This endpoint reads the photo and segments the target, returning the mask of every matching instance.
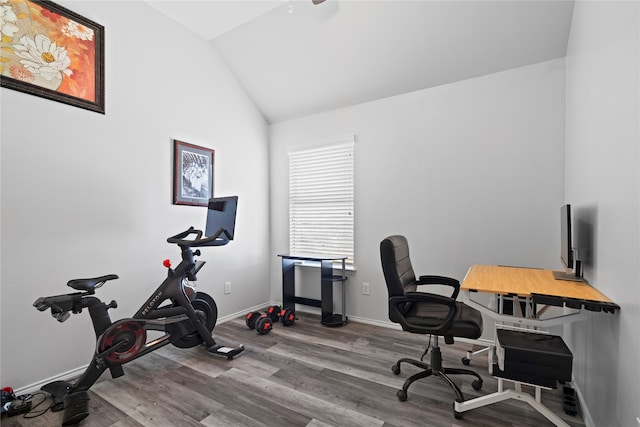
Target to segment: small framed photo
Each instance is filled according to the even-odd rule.
[[[174,139],[174,204],[179,205],[208,206],[209,199],[213,197],[214,150],[180,141]]]
[[[105,110],[104,65],[104,27],[78,14],[51,1],[11,0],[13,1],[0,0],[1,43],[0,48],[0,86],[104,114]]]

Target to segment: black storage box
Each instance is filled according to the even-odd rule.
[[[523,375],[562,381],[571,381],[573,355],[560,336],[503,329],[497,329],[496,351],[500,370],[507,375],[519,376]]]
[[[497,363],[493,363],[490,367],[490,372],[493,376],[532,385],[545,387],[551,389],[557,389],[558,380],[545,377],[536,376],[529,373],[523,373],[515,371],[511,371],[505,372],[500,369]]]

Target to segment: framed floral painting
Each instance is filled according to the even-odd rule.
[[[214,150],[202,147],[176,140],[174,140],[174,204],[181,205],[208,206],[209,199],[213,197],[213,176]]]
[[[0,27],[1,35],[0,58],[0,86],[105,114],[104,88],[104,27],[51,1],[9,0],[0,0]]]

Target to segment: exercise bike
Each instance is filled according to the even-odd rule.
[[[210,353],[230,360],[245,349],[242,345],[233,348],[218,345],[211,335],[217,320],[217,307],[213,298],[205,293],[196,291],[190,282],[197,280],[196,275],[206,262],[193,259],[201,254],[195,247],[226,245],[234,234],[225,228],[219,228],[211,237],[203,237],[203,231],[191,228],[166,240],[180,247],[182,260],[173,270],[168,259],[163,263],[168,270],[167,277],[132,317],[112,322],[107,310],[118,307],[114,300],[107,304],[94,296],[95,290],[110,281],[119,278],[114,274],[86,279],[70,280],[67,285],[80,292],[39,298],[33,304],[40,312],[50,309],[53,317],[62,323],[70,317],[70,312],[76,314],[87,308],[90,315],[97,340],[95,352],[86,370],[73,384],[59,381],[45,385],[42,389],[51,393],[60,410],[64,407],[63,426],[74,425],[89,415],[88,406],[88,391],[107,368],[114,379],[125,374],[122,365],[143,356],[168,344],[187,349],[201,344]],[[160,331],[165,333],[160,337],[147,341],[147,331]],[[234,204],[232,227],[235,222],[235,208]]]

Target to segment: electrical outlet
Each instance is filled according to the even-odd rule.
[[[365,295],[370,295],[370,284],[365,282],[365,283],[362,284],[362,294]]]
[[[225,282],[224,285],[224,294],[230,294],[231,292],[231,282]]]

